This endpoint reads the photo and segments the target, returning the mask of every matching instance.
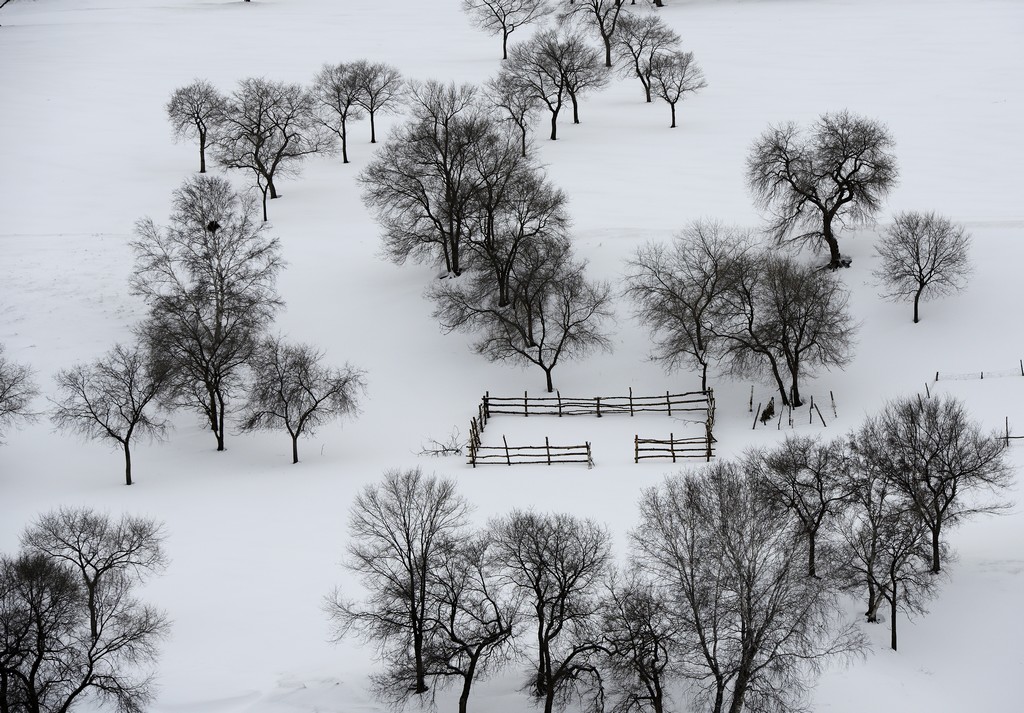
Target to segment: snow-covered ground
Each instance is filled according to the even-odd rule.
[[[341,567],[347,506],[355,492],[387,469],[417,465],[456,478],[480,522],[516,506],[569,511],[609,523],[621,548],[636,516],[629,503],[673,468],[665,463],[631,464],[632,437],[640,420],[491,420],[484,438],[551,436],[553,441],[592,440],[597,467],[471,468],[460,459],[418,458],[423,441],[466,429],[482,393],[541,392],[542,373],[486,363],[468,350],[466,336],[440,334],[422,294],[432,271],[380,260],[376,227],[360,203],[355,177],[372,152],[365,121],[355,126],[350,166],[333,157],[309,161],[301,177],[284,181],[269,210],[288,265],[278,287],[287,305],[276,326],[291,338],[319,344],[333,360],[367,367],[370,392],[359,420],[330,427],[300,444],[302,463],[292,467],[285,434],[229,435],[227,453],[215,453],[213,438],[191,414],[178,414],[169,442],[138,447],[135,486],[123,487],[118,453],[53,433],[45,421],[9,435],[0,452],[0,551],[13,551],[19,531],[40,512],[66,503],[147,514],[166,522],[172,566],[145,591],[174,618],[173,635],[163,648],[157,713],[355,712],[382,709],[365,691],[374,651],[351,642],[332,646],[320,599],[346,576]],[[668,106],[644,103],[637,81],[621,80],[582,103],[580,126],[563,123],[557,143],[534,137],[551,176],[569,194],[578,248],[597,277],[618,281],[625,258],[644,241],[665,239],[692,219],[708,217],[749,226],[759,222],[743,183],[744,158],[753,139],[772,121],[810,122],[822,112],[845,108],[886,121],[896,140],[902,179],[880,221],[896,210],[935,210],[967,225],[974,238],[975,277],[964,295],[924,304],[921,324],[910,324],[910,307],[880,301],[871,282],[873,229],[845,234],[842,248],[855,262],[842,276],[853,291],[852,310],[862,322],[855,361],[844,373],[822,374],[806,388],[823,405],[834,392],[839,418],[799,429],[838,436],[893,396],[921,391],[934,374],[1014,369],[1024,354],[1021,311],[1024,217],[1017,173],[1024,160],[1019,118],[1024,114],[1024,3],[1002,0],[670,0],[662,12],[705,68],[710,87],[681,106],[680,129],[668,130]],[[0,335],[12,360],[33,364],[46,394],[57,370],[95,357],[126,337],[143,308],[127,291],[132,224],[143,215],[166,221],[171,191],[195,168],[194,146],[173,143],[163,107],[173,89],[201,76],[226,91],[247,75],[306,82],[323,63],[365,58],[393,63],[408,77],[481,82],[499,67],[500,42],[470,27],[457,0],[255,0],[17,0],[0,11]],[[973,522],[950,534],[959,559],[928,615],[902,627],[899,654],[887,650],[884,626],[869,629],[877,648],[865,661],[825,674],[814,699],[817,711],[1013,711],[1024,669],[1024,513],[1010,515]],[[665,374],[647,359],[648,340],[622,303],[613,353],[555,369],[561,393],[585,396],[689,390],[698,385],[695,374]],[[964,399],[987,427],[1024,429],[1024,377],[932,383]],[[721,456],[781,437],[774,428],[750,431],[749,383],[715,379]],[[474,710],[510,713],[528,708],[513,670],[475,691]],[[644,418],[644,429],[679,430],[683,424]],[[772,390],[759,383],[754,400],[767,400]],[[1011,458],[1024,466],[1024,445],[1016,445]]]

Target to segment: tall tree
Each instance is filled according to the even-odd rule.
[[[934,213],[905,212],[895,215],[893,224],[885,230],[876,249],[882,263],[873,274],[882,282],[886,289],[883,297],[894,300],[913,299],[913,323],[919,323],[919,303],[922,298],[952,294],[963,290],[972,271],[969,255],[971,238],[964,228]]]
[[[7,360],[4,355],[4,346],[0,343],[0,444],[5,434],[5,429],[17,422],[32,422],[38,415],[30,409],[32,402],[38,394],[38,388],[33,379],[33,373],[30,367]]]
[[[377,114],[395,111],[405,96],[406,85],[398,69],[384,63],[375,63],[364,60],[358,60],[350,65],[350,69],[354,72],[359,90],[357,104],[368,113],[371,132],[371,143],[376,143],[376,126],[375,122]]]
[[[624,16],[625,0],[573,0],[568,8],[563,8],[563,18],[579,18],[583,23],[592,27],[598,34],[604,46],[605,54],[604,63],[607,68],[613,67],[612,60],[613,40],[619,26],[620,16]]]
[[[343,163],[349,163],[348,152],[348,121],[362,118],[364,114],[360,104],[364,87],[361,81],[361,76],[351,64],[340,63],[335,65],[325,64],[315,77],[312,90],[315,103],[313,114],[314,120],[336,134],[340,141]]]
[[[437,612],[430,584],[450,555],[455,542],[463,537],[468,507],[465,501],[456,491],[453,481],[424,476],[419,469],[387,471],[381,484],[367,485],[356,497],[349,511],[349,541],[345,567],[361,579],[369,598],[363,603],[346,602],[337,591],[328,601],[327,609],[335,623],[338,638],[352,632],[378,644],[387,670],[375,679],[379,692],[389,699],[400,701],[429,691],[429,642]]]
[[[273,81],[262,78],[248,78],[241,81],[228,100],[216,133],[215,152],[218,160],[224,167],[246,170],[252,173],[263,199],[263,220],[267,221],[267,198],[274,199],[279,197],[275,180],[283,175],[298,174],[300,163],[308,156],[334,150],[333,135],[314,119],[312,94],[300,85]]]
[[[495,554],[502,566],[504,578],[523,593],[524,605],[535,628],[536,658],[529,686],[534,695],[543,702],[544,713],[552,713],[554,705],[597,674],[595,658],[602,649],[598,631],[599,587],[611,562],[610,536],[606,529],[590,520],[583,520],[567,514],[540,514],[518,510],[491,524],[491,530],[495,545]]]
[[[671,113],[671,128],[676,128],[676,106],[686,95],[700,90],[707,86],[703,71],[695,60],[692,52],[675,51],[657,55],[650,62],[650,80],[654,93],[670,105]]]
[[[591,90],[604,88],[609,83],[609,71],[601,65],[598,52],[581,39],[583,38],[576,34],[567,34],[565,38],[560,63],[564,84],[573,108],[573,124],[579,124],[579,102],[583,94]]]
[[[463,0],[463,10],[468,14],[475,25],[491,34],[502,35],[502,60],[508,59],[508,39],[516,29],[539,20],[551,13],[553,9],[548,0]]]
[[[512,49],[509,60],[502,71],[507,79],[503,79],[525,97],[532,97],[547,108],[550,114],[550,140],[557,140],[557,119],[569,95],[567,71],[571,66],[570,60],[579,38],[550,29],[538,32],[529,41],[515,45]]]
[[[896,183],[898,174],[895,156],[892,152],[894,142],[887,128],[878,121],[844,111],[823,114],[806,134],[793,121],[769,127],[754,143],[747,160],[747,182],[759,207],[769,212],[769,234],[780,243],[825,245],[829,251],[830,267],[834,269],[848,263],[843,260],[835,232],[837,225],[860,225],[869,221],[881,208],[882,202]]]
[[[647,103],[652,102],[652,85],[656,69],[663,56],[674,51],[681,41],[679,35],[673,30],[656,14],[626,14],[619,21],[619,31],[615,34],[614,48],[622,63],[621,71],[626,75],[638,77],[642,85]]]
[[[241,416],[241,430],[247,431],[285,428],[291,439],[293,465],[298,462],[298,439],[304,435],[311,435],[327,421],[358,413],[358,396],[365,391],[364,372],[348,365],[343,368],[332,368],[322,364],[323,354],[307,344],[288,344],[279,338],[268,337],[256,348],[250,362],[252,373],[248,397]]]
[[[764,501],[749,467],[724,461],[712,464],[705,470],[668,478],[661,486],[645,490],[640,498],[641,521],[631,538],[641,565],[650,572],[678,618],[681,634],[692,647],[693,654],[683,659],[684,673],[696,683],[698,700],[714,713],[739,713],[744,710],[792,709],[806,694],[814,676],[827,662],[860,652],[866,644],[853,625],[842,621],[835,591],[822,581],[804,576],[800,544],[791,536],[791,514]]]
[[[211,132],[215,129],[223,117],[228,100],[208,81],[197,79],[190,84],[175,90],[166,106],[166,110],[176,137],[180,139],[196,138],[199,143],[200,165],[200,173],[206,173],[206,149]]]
[[[931,572],[941,572],[943,531],[974,515],[1002,512],[1010,505],[1001,495],[1013,483],[1013,470],[1007,462],[1003,444],[995,433],[985,435],[977,423],[972,421],[963,403],[951,397],[924,398],[900,398],[889,403],[880,414],[867,420],[856,435],[855,444],[867,467],[878,470],[906,500],[928,528],[931,541]]]
[[[462,247],[470,229],[471,214],[476,198],[477,178],[472,169],[475,153],[493,137],[494,123],[479,109],[476,87],[427,81],[412,88],[412,118],[380,149],[358,179],[363,188],[363,201],[375,214],[382,227],[385,254],[399,265],[411,257],[444,263],[446,273],[458,276],[463,270]]]
[[[522,86],[514,73],[503,69],[498,75],[487,83],[487,98],[501,113],[501,120],[514,126],[520,137],[521,155],[526,158],[528,146],[528,134],[531,122],[539,106],[538,96]]]
[[[170,362],[173,372],[169,402],[197,409],[204,416],[216,438],[218,451],[224,450],[226,404],[240,384],[241,374],[250,359],[256,344],[282,303],[275,290],[275,281],[282,264],[278,240],[266,235],[265,226],[257,221],[254,201],[237,193],[224,178],[197,175],[175,191],[170,226],[161,228],[148,218],[138,222],[132,244],[136,258],[130,289],[145,298],[150,314],[139,330],[152,353]]]
[[[668,245],[653,243],[640,247],[627,264],[626,293],[633,300],[637,317],[651,329],[655,345],[654,358],[671,370],[692,365],[701,370],[701,389],[706,391],[708,367],[721,353],[723,337],[716,329],[724,295],[729,288],[734,266],[750,248],[750,236],[741,230],[708,221],[698,221],[691,224]]]
[[[132,485],[131,442],[140,438],[162,438],[168,423],[153,412],[157,400],[170,382],[171,366],[165,361],[151,358],[143,346],[117,344],[104,356],[88,365],[80,364],[58,373],[56,379],[61,395],[54,403],[51,420],[60,429],[76,432],[88,439],[113,441],[124,453],[126,485]]]

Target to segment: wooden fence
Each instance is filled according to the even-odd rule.
[[[699,458],[709,462],[714,454],[712,442],[705,437],[696,437],[675,439],[674,434],[670,434],[669,440],[653,439],[641,439],[637,434],[634,441],[634,462],[638,463],[645,459],[665,459],[670,458],[674,464],[678,459]]]
[[[630,414],[650,412],[667,414],[700,413],[707,419],[712,416],[714,409],[714,397],[711,388],[706,392],[690,392],[674,394],[668,391],[663,395],[651,396],[635,396],[630,387],[628,396],[592,397],[564,397],[558,392],[553,396],[532,397],[526,392],[520,397],[498,397],[485,393],[478,408],[478,414],[482,429],[493,415],[512,415],[528,417],[538,415],[564,416],[593,415],[599,417],[612,414]]]
[[[478,465],[494,464],[498,465],[543,464],[549,465],[575,463],[586,464],[589,468],[594,466],[590,441],[580,445],[552,445],[548,437],[545,437],[545,444],[540,446],[523,445],[519,446],[510,446],[503,435],[503,446],[485,446],[481,444],[475,418],[471,422],[471,435],[469,443],[469,462],[474,468]]]
[[[1017,369],[987,370],[963,373],[935,372],[935,377],[934,381],[947,380],[983,380],[987,378],[998,378],[1018,376],[1024,376],[1024,360],[1020,360]]]

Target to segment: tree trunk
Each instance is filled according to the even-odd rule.
[[[217,390],[216,398],[219,408],[217,419],[216,438],[217,436],[217,452],[225,451],[224,438],[224,402],[222,394]]]
[[[129,442],[127,439],[123,442],[123,447],[125,458],[125,471],[126,485],[132,485],[131,456]]]
[[[705,392],[707,391],[707,379],[708,365],[705,361],[702,366],[701,390]]]
[[[371,131],[371,139],[370,143],[372,144],[376,143],[375,124],[375,114],[373,110],[369,111],[369,116]]]
[[[271,199],[276,199],[279,197],[273,179],[273,174],[266,176],[266,181],[267,189],[269,193]]]
[[[815,555],[816,557],[816,533],[812,532],[808,532],[809,546],[808,576],[812,578],[816,578]]]
[[[551,125],[550,140],[557,140],[557,122],[558,110],[553,110],[551,118]]]
[[[613,66],[612,61],[612,54],[611,35],[602,37],[605,47],[605,66],[610,69]]]
[[[914,309],[913,320],[914,324],[919,322],[919,302],[923,291],[925,286],[921,284],[915,294],[914,298],[913,309]]]
[[[892,582],[892,589],[890,602],[891,606],[891,624],[890,628],[891,632],[891,649],[895,651],[897,650],[897,612],[898,608],[897,587],[897,582]]]
[[[425,693],[429,688],[426,683],[425,665],[423,659],[423,633],[418,631],[414,633],[414,646],[415,684],[414,692],[417,694]]]
[[[573,124],[579,124],[580,122],[578,114],[578,103],[577,98],[575,92],[570,92],[570,98],[572,103],[573,109]]]
[[[200,173],[206,173],[205,146],[206,148],[206,132],[199,132],[199,138],[200,146],[199,144],[200,160]]]
[[[296,464],[299,462],[297,446],[298,435],[297,433],[292,435],[291,439],[292,441],[292,464]]]
[[[502,50],[503,54],[502,56],[502,60],[508,60],[507,48],[507,44],[508,38],[510,33],[507,31],[503,31],[503,35]]]
[[[671,111],[671,124],[670,128],[677,128],[676,117],[676,102],[669,102]]]
[[[345,121],[342,120],[340,136],[343,161],[343,164],[349,164],[349,158],[347,152],[347,131]]]
[[[652,99],[650,83],[642,77],[640,79],[642,84],[644,88],[645,93],[646,103],[652,103]]]
[[[738,673],[733,687],[732,698],[729,709],[729,713],[742,713],[745,702],[745,697],[750,680],[750,675],[746,665],[741,665],[741,669]]]
[[[833,233],[831,224],[832,218],[832,214],[825,214],[823,217],[823,238],[828,246],[830,254],[830,260],[829,267],[834,270],[842,266],[841,255],[839,251],[838,242]]]
[[[525,125],[520,126],[521,136],[521,154],[524,159],[527,155],[527,131]]]
[[[940,531],[941,525],[937,523],[937,526],[931,528],[932,560],[931,573],[936,574],[941,573],[940,546]]]
[[[797,377],[795,373],[792,378],[791,395],[792,406],[795,408],[804,404],[800,396]]]
[[[554,389],[553,388],[552,374],[551,374],[553,367],[548,368],[544,368],[546,379],[546,387],[548,393],[553,393]]]
[[[869,576],[867,581],[868,589],[868,600],[867,609],[865,613],[866,619],[868,623],[878,623],[878,618],[877,613],[881,600],[871,577]]]
[[[468,669],[463,677],[463,686],[459,697],[458,710],[459,713],[467,713],[468,705],[468,701],[470,694],[472,685],[475,675],[475,671],[477,663],[477,657],[471,657]]]

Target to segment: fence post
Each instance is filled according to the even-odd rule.
[[[510,458],[509,449],[505,435],[502,436],[506,455],[507,465],[511,466],[511,462]]]
[[[939,379],[939,373],[937,370],[935,377],[935,378],[936,383]]]
[[[558,402],[558,416],[562,418],[562,404],[560,394],[560,390],[556,390],[556,394]]]
[[[669,416],[671,417],[672,413],[672,409],[670,396],[670,392],[666,390],[666,399],[668,415]]]
[[[635,464],[638,464],[639,460],[639,441],[638,434],[635,434],[634,444],[635,448]]]
[[[595,396],[596,406],[596,414],[599,419],[602,416],[601,411],[601,397],[597,396],[596,398]]]
[[[528,418],[528,392],[524,390],[524,416]]]
[[[827,425],[817,405],[813,405],[813,407],[818,414],[823,426],[827,428]]]
[[[486,425],[486,421],[490,418],[489,403],[489,391],[485,393],[483,400],[484,408],[484,425]]]
[[[589,441],[586,442],[586,448],[588,465],[588,469],[592,468],[594,464],[591,449],[591,445]]]
[[[756,414],[752,424],[752,430],[756,430],[756,425],[759,414],[760,416],[761,408],[761,402],[759,402],[758,405]]]
[[[670,451],[673,463],[676,463],[676,456],[674,446],[675,445],[674,438],[674,433],[670,433],[670,438],[669,442],[670,446]]]
[[[1021,375],[1024,376],[1024,359],[1020,360],[1020,365]]]
[[[830,397],[833,410],[834,418],[837,418],[837,412],[836,405],[833,392],[830,389]]]
[[[546,435],[545,440],[545,444],[547,460],[547,465],[551,466],[551,457],[549,439]]]
[[[706,461],[710,462],[712,455],[712,444],[713,436],[711,427],[709,423],[706,423],[706,445],[707,449],[706,454]]]
[[[749,412],[753,413],[753,405],[754,389],[754,385],[752,385],[751,390],[749,402]]]
[[[633,392],[631,387],[629,387],[629,404],[630,414],[631,418],[634,414],[633,403]]]

